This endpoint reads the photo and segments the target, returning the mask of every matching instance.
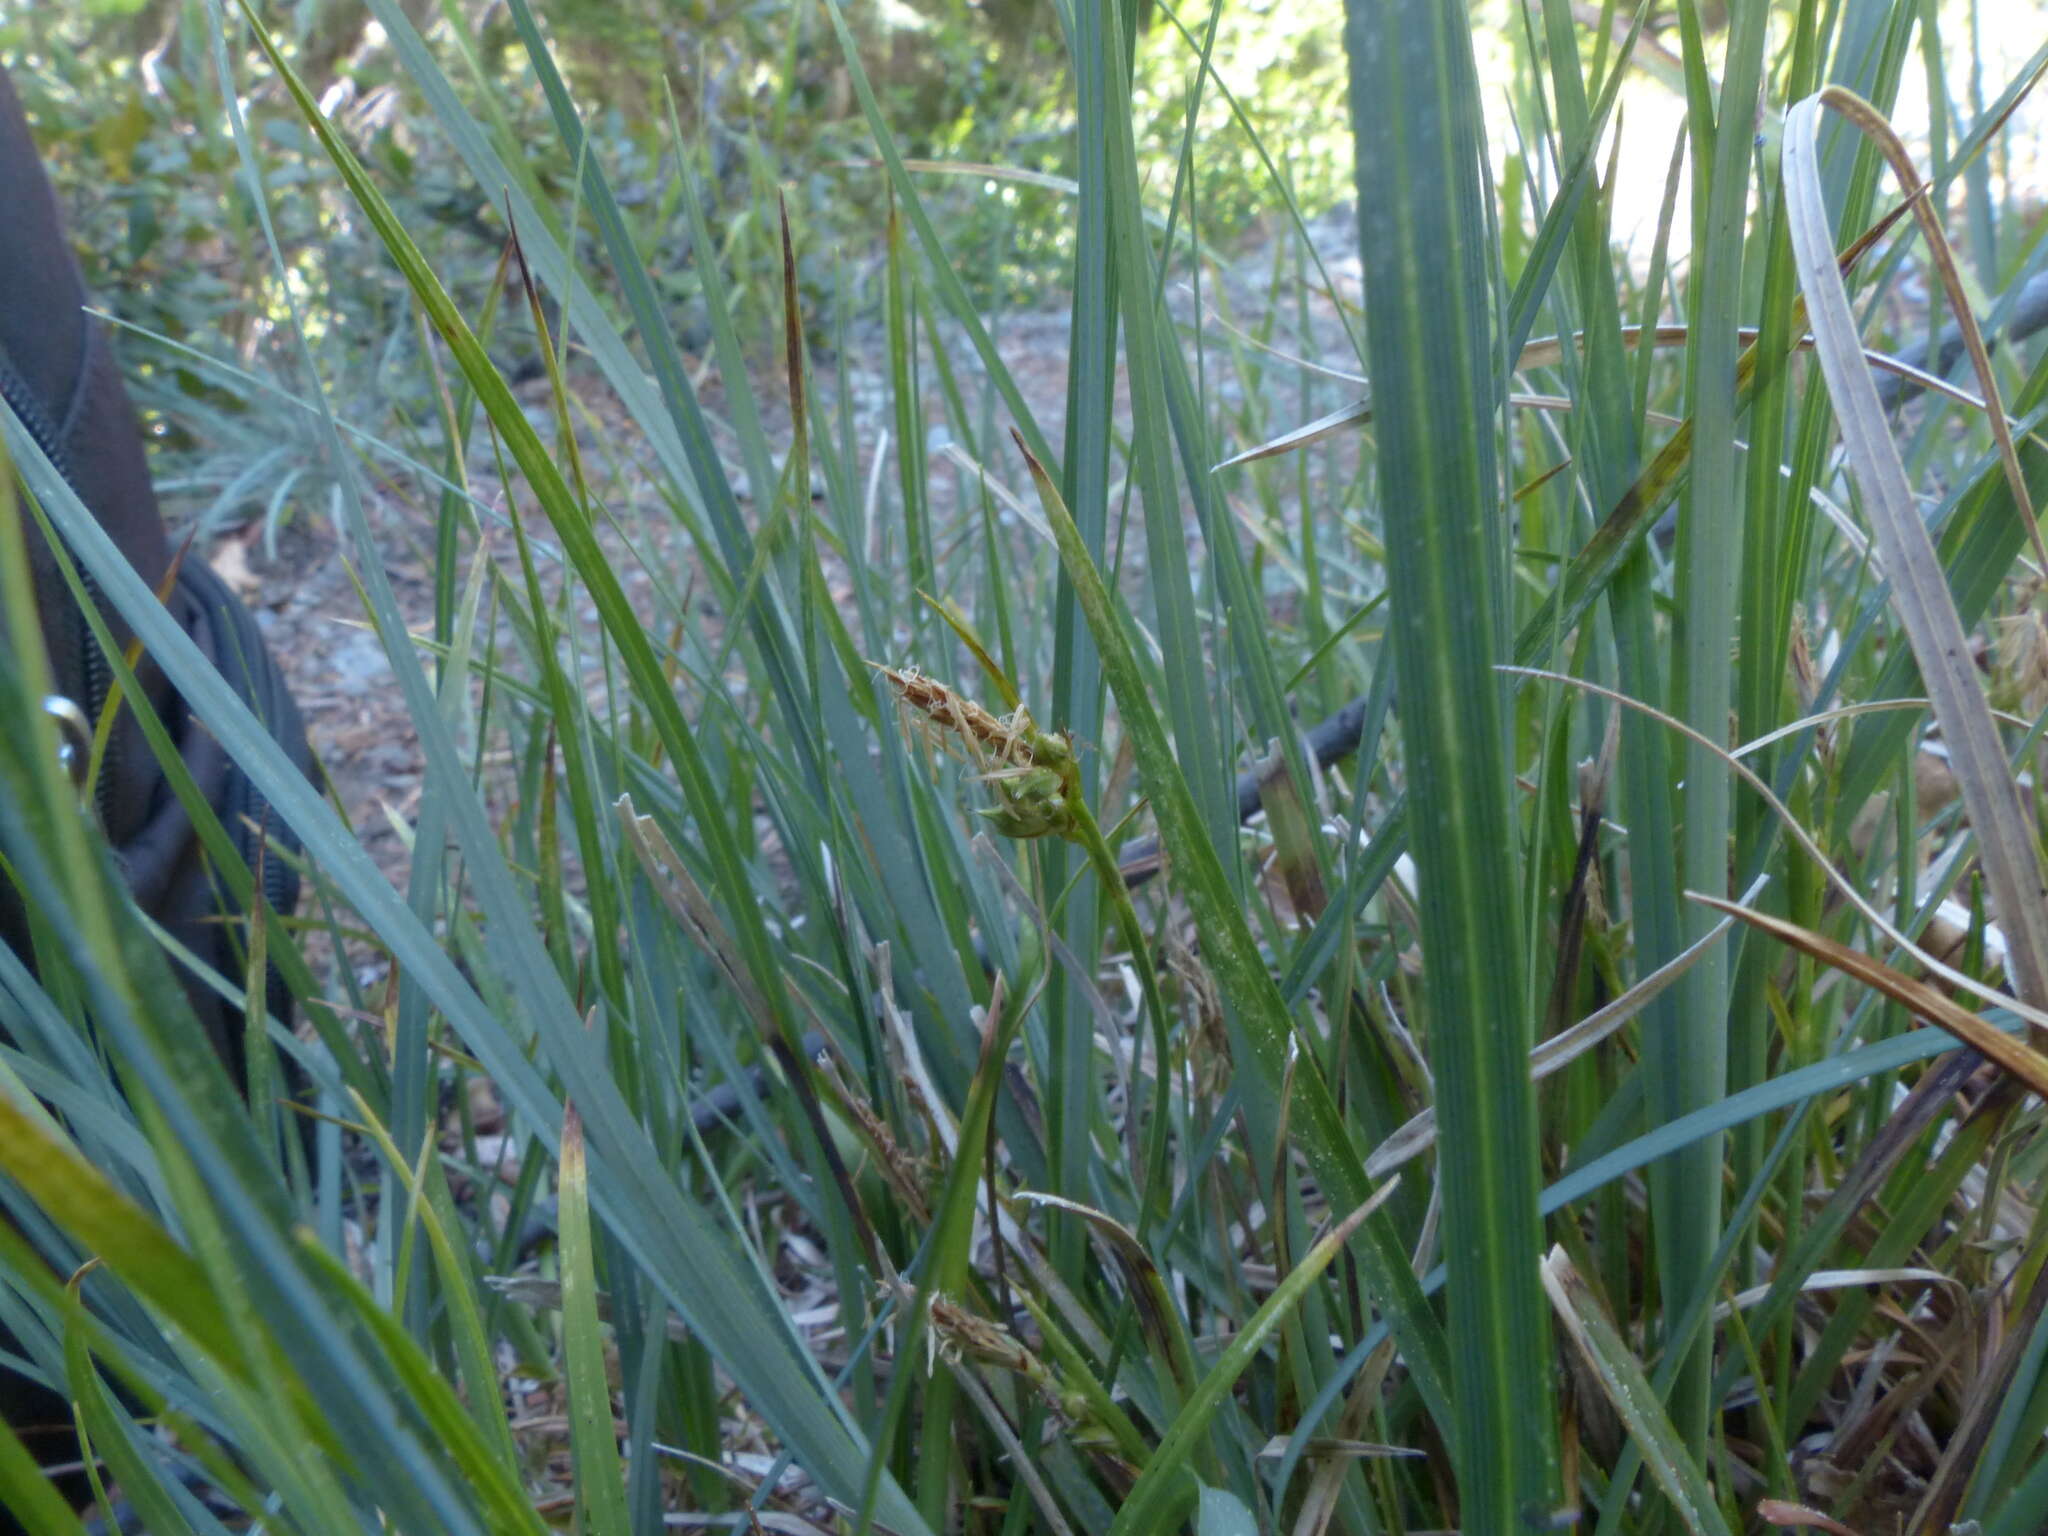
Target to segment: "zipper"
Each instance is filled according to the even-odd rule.
[[[5,399],[28,434],[68,484],[76,490],[77,482],[65,443],[43,407],[4,354],[0,352],[0,397]],[[113,686],[112,669],[81,606],[66,603],[87,697],[76,701],[95,728]],[[116,737],[110,737],[107,758],[103,761],[95,788],[93,809],[104,825],[116,778],[114,758]],[[97,582],[73,554],[73,563],[88,601],[105,614],[103,595]]]

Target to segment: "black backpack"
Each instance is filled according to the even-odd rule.
[[[103,329],[84,312],[86,294],[60,224],[58,209],[11,81],[0,68],[0,345],[0,395],[145,581],[162,593],[170,576],[167,606],[288,753],[310,776],[312,761],[301,717],[251,615],[199,557],[174,562],[133,411]],[[240,914],[222,910],[216,881],[195,831],[170,790],[132,712],[124,706],[116,718],[94,797],[99,821],[139,907],[229,978],[246,972]],[[145,655],[137,675],[154,709],[178,742],[182,757],[250,868],[262,870],[264,895],[272,910],[289,915],[299,896],[296,840]],[[95,722],[109,694],[111,670],[51,552],[31,532],[30,543],[41,625],[57,695],[46,708]],[[67,1399],[0,1364],[0,1413],[44,1463],[76,1460]],[[194,978],[187,991],[235,1082],[246,1082],[242,1017]],[[31,960],[19,894],[0,877],[0,938]],[[289,997],[272,970],[267,989],[272,1014],[288,1021]],[[131,635],[111,608],[94,601],[123,645]],[[0,1536],[19,1527],[0,1509]],[[0,1332],[0,1349],[15,1354],[14,1341]]]

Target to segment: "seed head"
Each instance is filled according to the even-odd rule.
[[[907,731],[941,752],[979,767],[998,804],[982,813],[998,831],[1015,838],[1073,834],[1075,823],[1070,796],[1077,792],[1076,761],[1071,742],[1063,733],[1040,730],[1022,705],[1006,716],[997,717],[979,703],[914,669],[900,670],[870,662],[894,689]]]

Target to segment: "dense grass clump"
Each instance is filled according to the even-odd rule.
[[[2042,856],[2044,369],[2027,340],[2042,249],[2016,123],[2048,49],[1996,80],[1954,6],[1730,3],[1723,19],[1534,3],[1476,52],[1468,8],[1441,0],[1354,0],[1301,55],[1304,98],[1344,59],[1356,217],[1331,240],[1312,154],[1286,154],[1269,102],[1230,94],[1239,17],[1091,0],[945,20],[931,46],[1042,63],[1058,171],[958,126],[944,143],[899,137],[906,39],[838,0],[779,24],[744,7],[774,111],[838,100],[841,134],[721,137],[701,82],[639,72],[653,132],[605,129],[605,72],[555,63],[575,10],[494,9],[489,30],[370,0],[376,66],[493,243],[451,247],[374,126],[323,106],[262,6],[185,18],[181,78],[291,130],[223,117],[245,241],[289,367],[290,475],[345,553],[425,768],[383,868],[247,717],[20,434],[0,574],[54,528],[304,840],[311,900],[260,925],[309,1022],[269,1034],[318,1084],[311,1158],[265,1094],[244,1114],[168,980],[168,956],[117,893],[35,726],[0,747],[0,849],[48,928],[38,987],[16,970],[0,1000],[5,1312],[151,1530],[504,1531],[1277,1532],[2036,1531],[2048,1524],[2048,1248],[2043,1245],[2048,923]],[[273,215],[303,185],[360,253],[389,325],[367,421],[319,384],[344,325]],[[1613,156],[1631,113],[1683,102],[1650,248],[1616,249]],[[1008,307],[1016,232],[955,217],[959,169],[1026,192],[1058,303]],[[78,1530],[0,1432],[0,1494],[41,1530]],[[35,721],[32,665],[0,665],[0,715]],[[1218,238],[1249,183],[1267,211],[1263,246]],[[1937,104],[1909,146],[1889,126],[1911,75]],[[606,21],[658,47],[661,15]]]

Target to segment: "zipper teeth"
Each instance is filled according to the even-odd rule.
[[[5,357],[0,352],[0,392],[31,437],[67,483],[76,489],[77,482],[64,442],[42,407]],[[112,687],[112,671],[82,607],[73,605],[71,615],[87,696],[79,702],[95,729]],[[103,761],[95,789],[95,810],[103,822],[110,806],[114,777],[111,761]],[[73,561],[88,601],[104,612],[102,594],[95,578],[78,563],[74,552]],[[109,758],[113,749],[110,737]]]
[[[100,716],[113,687],[112,670],[81,608],[76,614],[89,699],[88,715],[97,730]],[[94,787],[94,810],[102,825],[106,824],[116,778],[117,734],[110,733]],[[78,568],[88,602],[104,611],[98,584],[83,568]]]

